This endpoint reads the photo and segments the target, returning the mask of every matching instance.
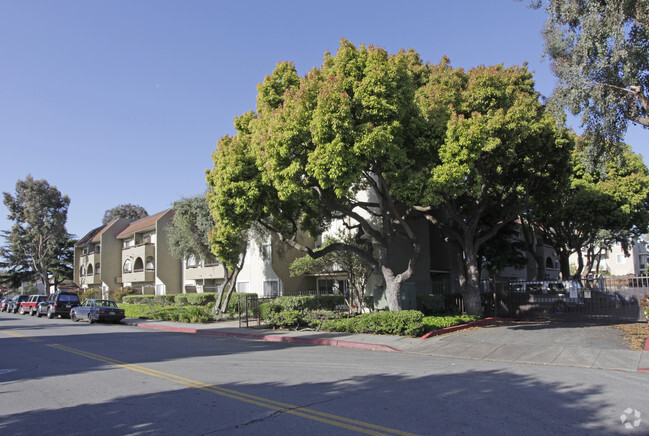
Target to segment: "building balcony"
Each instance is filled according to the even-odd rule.
[[[134,283],[155,282],[155,271],[134,270],[131,272],[123,273],[120,281],[123,283]]]
[[[190,267],[185,267],[185,279],[191,280],[214,279],[225,279],[225,273],[224,269],[222,265],[212,265],[203,267],[202,266]]]
[[[123,258],[127,257],[134,256],[134,258],[139,257],[145,258],[150,256],[154,256],[155,252],[155,245],[152,243],[143,243],[129,247],[127,247],[122,249],[122,254]]]

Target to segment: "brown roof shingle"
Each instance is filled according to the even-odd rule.
[[[156,223],[163,215],[167,213],[170,209],[168,209],[148,217],[146,217],[132,223],[125,229],[116,236],[117,239],[122,239],[127,237],[137,232],[145,230],[153,229]]]

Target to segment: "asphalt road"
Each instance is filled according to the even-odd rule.
[[[616,435],[649,435],[649,374],[617,371],[447,358],[319,346],[293,345],[145,330],[130,326],[75,323],[63,318],[55,320],[0,313],[0,434],[15,435],[53,434],[152,435],[200,435],[215,434],[250,435],[417,434]],[[626,429],[621,417],[633,428]]]

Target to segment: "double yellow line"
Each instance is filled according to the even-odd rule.
[[[286,413],[337,427],[372,435],[395,435],[410,436],[414,434],[389,428],[318,411],[243,393],[164,372],[145,367],[140,365],[132,364],[59,344],[49,344],[48,346],[63,351],[157,378],[224,397],[273,410],[282,413]],[[36,342],[42,342],[42,340],[0,329],[2,333]]]

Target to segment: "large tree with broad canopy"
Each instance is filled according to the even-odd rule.
[[[292,63],[281,63],[258,87],[257,109],[235,119],[236,135],[222,137],[213,156],[214,168],[207,177],[212,190],[208,198],[217,225],[213,234],[214,251],[220,259],[237,258],[227,238],[238,236],[253,223],[259,224],[290,245],[317,259],[334,250],[347,250],[363,258],[383,277],[390,310],[401,310],[401,285],[413,275],[422,248],[409,218],[423,215],[441,228],[463,253],[463,291],[468,312],[481,312],[477,270],[473,270],[480,244],[494,235],[501,226],[514,219],[532,191],[544,185],[544,180],[561,166],[570,144],[539,102],[530,73],[524,68],[482,67],[468,72],[451,68],[447,59],[434,66],[424,64],[413,49],[390,55],[378,46],[355,46],[343,39],[335,56],[326,52],[322,66],[299,78]],[[319,235],[335,220],[342,220],[355,236],[354,244],[339,242],[315,249],[300,243],[299,230]],[[479,229],[488,214],[494,231]]]

